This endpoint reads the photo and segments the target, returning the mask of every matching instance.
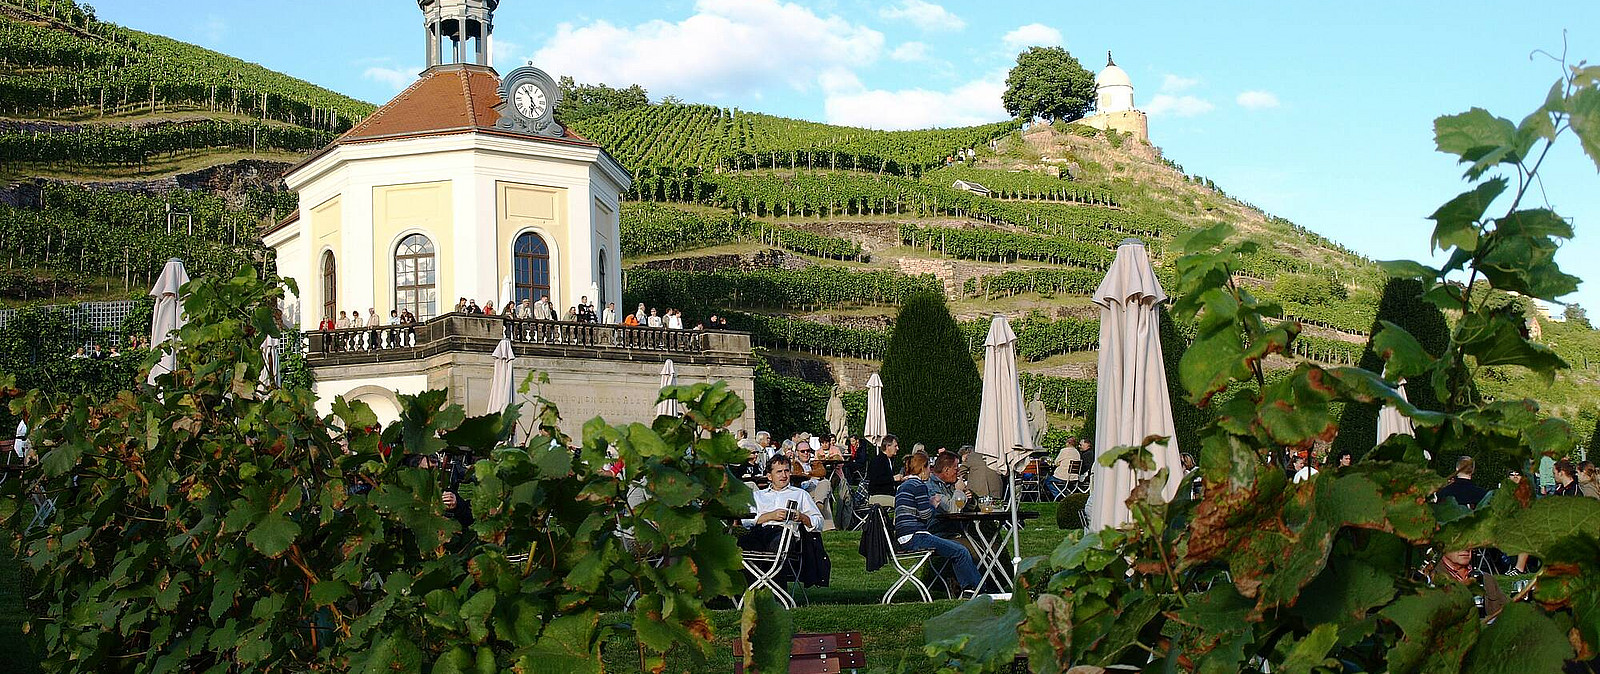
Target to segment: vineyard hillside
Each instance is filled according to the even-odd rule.
[[[842,385],[847,408],[859,424],[865,379],[879,367],[901,300],[918,291],[942,291],[976,355],[992,314],[1008,314],[1017,330],[1027,398],[1040,397],[1050,411],[1057,443],[1092,415],[1099,314],[1089,299],[1119,243],[1131,236],[1145,241],[1162,280],[1171,288],[1174,237],[1195,228],[1226,221],[1261,247],[1240,263],[1242,280],[1306,326],[1293,355],[1341,365],[1360,362],[1386,280],[1373,262],[1284,219],[1268,214],[1129,136],[1069,124],[1028,126],[1016,120],[963,128],[891,132],[828,125],[715,106],[672,103],[585,115],[571,129],[607,148],[636,178],[622,211],[627,303],[682,309],[690,326],[715,315],[754,335],[764,363],[758,371],[757,413],[769,423],[820,428],[829,386]],[[0,306],[140,296],[167,257],[181,255],[195,273],[215,273],[246,263],[271,267],[257,233],[298,206],[281,182],[282,171],[368,115],[374,106],[216,52],[98,21],[86,7],[64,0],[0,0]],[[1549,386],[1487,371],[1481,389],[1488,395],[1533,395],[1592,434],[1600,352],[1595,330],[1530,317],[1575,369]],[[1187,326],[1172,323],[1162,334],[1180,348]]]

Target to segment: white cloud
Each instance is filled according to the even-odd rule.
[[[1060,30],[1038,23],[1034,23],[1021,26],[1005,34],[1002,39],[1004,46],[1013,51],[1020,51],[1032,46],[1064,46],[1064,40]]]
[[[880,17],[891,20],[904,20],[925,31],[947,30],[956,31],[963,29],[967,22],[947,10],[942,6],[921,0],[902,0],[898,4],[879,9]]]
[[[890,58],[896,61],[905,62],[913,62],[926,60],[929,55],[929,46],[922,42],[913,41],[901,44],[891,51]]]
[[[1165,74],[1159,91],[1170,93],[1174,93],[1186,90],[1192,88],[1201,81],[1197,78],[1189,78],[1171,74]]]
[[[522,65],[517,59],[518,55],[526,54],[524,46],[520,43],[492,36],[491,47],[491,55],[492,63],[496,65],[499,71],[506,72]]]
[[[812,88],[823,73],[836,68],[852,68],[870,64],[882,54],[885,42],[882,33],[833,15],[820,16],[807,7],[775,0],[697,0],[694,14],[678,22],[655,20],[624,27],[600,20],[581,25],[563,22],[531,58],[535,65],[556,77],[568,74],[578,81],[618,86],[636,83],[646,87],[656,97],[671,95],[698,101],[759,99],[764,90],[776,85],[803,91]]]
[[[996,71],[980,79],[971,81],[943,91],[918,88],[894,90],[868,89],[855,82],[854,87],[842,80],[825,92],[825,118],[828,123],[888,130],[915,129],[972,125],[997,121],[1008,118],[1000,99],[1004,89],[1005,71]]]
[[[229,23],[218,14],[210,14],[196,27],[204,44],[213,45],[223,42],[229,31]]]
[[[362,78],[386,85],[394,91],[399,92],[416,80],[421,68],[395,68],[379,66],[372,66],[365,69],[362,74]]]
[[[1170,115],[1178,117],[1191,117],[1206,113],[1213,109],[1214,105],[1208,101],[1192,95],[1177,96],[1163,93],[1155,95],[1145,107],[1145,111],[1151,116],[1159,116]]]
[[[1270,92],[1258,90],[1251,90],[1240,93],[1236,99],[1237,104],[1248,109],[1266,109],[1279,107],[1280,102],[1276,95]]]

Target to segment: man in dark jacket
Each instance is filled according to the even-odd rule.
[[[869,495],[882,495],[891,496],[895,495],[902,476],[895,471],[892,459],[898,452],[898,438],[893,435],[886,435],[881,442],[881,446],[877,455],[873,456],[868,463],[866,479]]]
[[[1463,456],[1458,461],[1454,478],[1437,492],[1437,497],[1440,502],[1447,498],[1453,498],[1458,504],[1474,510],[1487,494],[1487,490],[1475,484],[1472,479],[1475,472],[1475,463],[1471,457]]]

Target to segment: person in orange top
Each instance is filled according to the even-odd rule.
[[[622,322],[622,325],[627,326],[638,326],[639,322],[634,314],[630,314],[625,316]]]

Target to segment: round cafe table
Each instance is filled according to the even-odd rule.
[[[965,512],[941,513],[937,516],[946,521],[958,522],[974,544],[976,554],[975,561],[982,575],[980,587],[986,586],[992,580],[1000,592],[1012,592],[1014,587],[1014,580],[1008,558],[1008,549],[1017,532],[1012,526],[1013,514],[1008,509],[989,512]],[[1040,517],[1040,513],[1034,511],[1020,511],[1015,514],[1019,529],[1023,522]],[[985,532],[985,524],[996,524],[993,533]]]

